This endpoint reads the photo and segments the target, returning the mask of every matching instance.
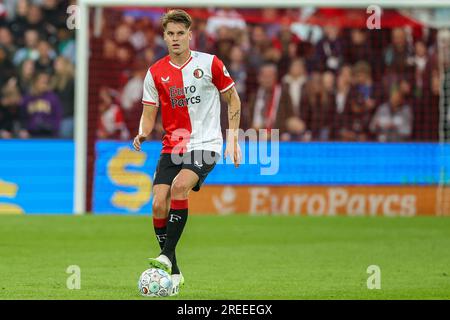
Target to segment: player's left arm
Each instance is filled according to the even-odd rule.
[[[241,108],[241,102],[238,94],[236,89],[233,85],[231,88],[221,94],[228,105],[228,116],[229,128],[227,132],[226,143],[225,158],[228,154],[234,162],[236,168],[238,167],[242,157],[241,151],[238,142],[238,135],[240,122]]]

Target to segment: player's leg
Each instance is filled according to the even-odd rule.
[[[165,244],[160,256],[155,259],[150,259],[150,264],[155,267],[163,269],[170,272],[174,256],[176,246],[180,238],[187,220],[188,214],[188,195],[191,189],[195,191],[199,191],[201,185],[210,171],[214,168],[219,156],[215,152],[198,150],[191,153],[186,154],[183,160],[183,169],[177,175],[173,181],[170,194],[171,198],[169,215],[167,223],[167,234]]]
[[[173,163],[170,154],[161,154],[160,158],[158,162],[154,177],[153,196],[152,208],[153,212],[153,221],[156,237],[162,251],[167,237],[167,221],[170,205],[170,188],[175,177],[182,168],[181,164],[177,164]],[[163,269],[171,273],[172,265],[171,268],[167,268],[158,261],[153,261],[156,259],[149,259],[150,266]],[[173,267],[173,271],[180,273],[176,263],[176,259],[174,255]]]
[[[159,268],[171,273],[174,262],[175,252],[176,246],[180,238],[187,220],[188,212],[188,196],[189,192],[197,183],[199,179],[197,174],[188,169],[182,169],[174,179],[170,191],[170,208],[167,223],[167,229],[165,242],[161,254],[155,259],[149,259],[149,264],[154,267]]]
[[[175,252],[172,265],[172,273],[171,277],[172,281],[172,286],[171,291],[169,295],[172,296],[176,296],[179,294],[180,288],[184,286],[185,280],[179,268],[177,263],[176,252]],[[167,216],[170,206],[170,193],[169,191],[169,195],[167,198],[166,206],[167,210],[167,212],[166,210]],[[161,246],[161,250],[162,250],[164,246],[163,242]]]
[[[170,206],[169,215],[167,223],[167,235],[164,247],[161,254],[167,256],[172,263],[174,257],[176,246],[184,229],[188,216],[188,195],[190,191],[197,183],[199,179],[198,175],[194,172],[188,169],[182,169],[175,178],[172,184],[170,194],[171,199]]]
[[[153,222],[155,234],[161,250],[163,249],[165,242],[167,234],[167,224],[168,214],[170,206],[170,185],[164,184],[159,184],[153,186],[153,199],[152,206],[153,218]],[[172,270],[172,274],[181,274],[177,264],[176,259],[176,255],[174,255]]]
[[[156,237],[161,249],[163,249],[166,238],[167,221],[168,213],[168,200],[170,196],[170,185],[164,184],[153,185],[153,200],[152,204],[153,224],[155,232]]]

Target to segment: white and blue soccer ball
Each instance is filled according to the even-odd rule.
[[[170,294],[172,287],[172,282],[171,277],[168,273],[163,270],[154,268],[151,268],[144,271],[141,275],[138,282],[138,289],[142,296],[149,297],[166,297]]]

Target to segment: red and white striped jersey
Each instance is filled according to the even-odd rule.
[[[222,61],[214,55],[195,51],[191,51],[191,56],[181,67],[172,63],[169,56],[160,59],[150,67],[144,81],[143,104],[156,106],[161,108],[163,125],[165,132],[162,153],[182,153],[194,150],[206,150],[221,153],[223,142],[220,123],[220,94],[233,87],[234,83]]]

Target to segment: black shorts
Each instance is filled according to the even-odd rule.
[[[162,184],[171,185],[175,177],[183,169],[188,169],[194,172],[198,175],[199,179],[198,183],[191,189],[194,191],[199,191],[202,184],[217,162],[220,155],[213,151],[199,150],[195,150],[181,155],[166,153],[162,153],[158,162],[154,177],[153,185]]]

